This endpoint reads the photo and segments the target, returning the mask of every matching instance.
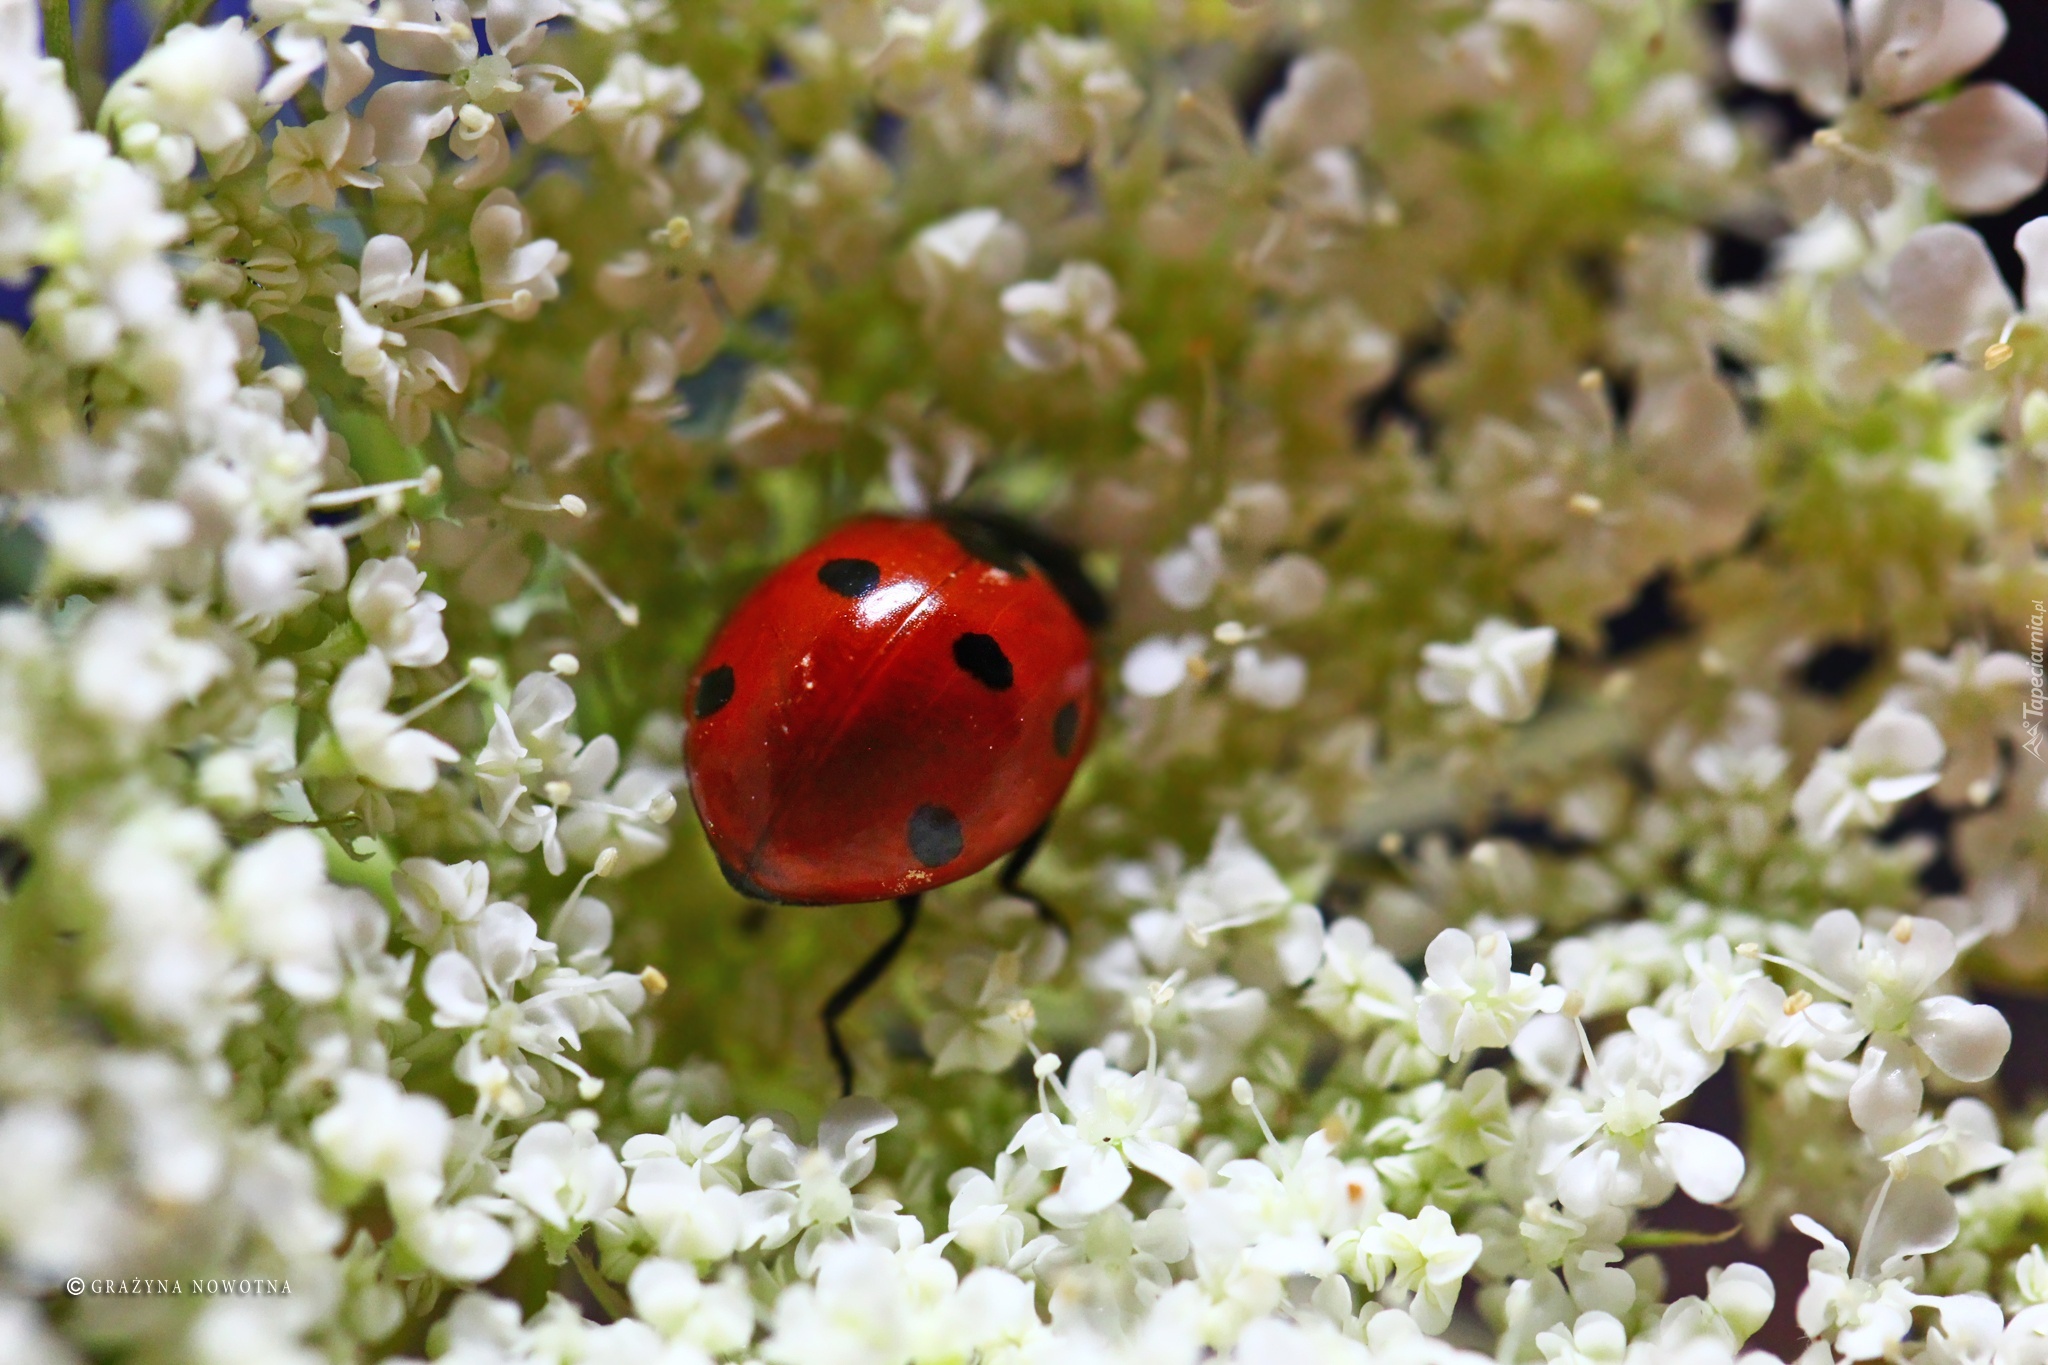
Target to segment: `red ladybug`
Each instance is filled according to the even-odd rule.
[[[831,1021],[881,972],[909,932],[921,892],[961,879],[1010,854],[1001,881],[1011,891],[1092,739],[1099,705],[1090,631],[1106,618],[1105,602],[1066,547],[1019,520],[987,511],[955,509],[930,518],[865,517],[846,524],[775,571],[744,600],[714,638],[688,684],[686,757],[691,795],[721,868],[734,888],[755,899],[792,904],[841,904],[896,898],[901,918],[897,933],[827,1005],[828,1038],[845,1075],[847,1064]]]

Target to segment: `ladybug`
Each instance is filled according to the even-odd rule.
[[[1016,885],[1095,734],[1099,701],[1091,632],[1107,620],[1106,603],[1069,548],[1024,521],[993,511],[955,507],[930,517],[867,516],[848,522],[776,570],[746,597],[716,634],[688,681],[685,757],[692,799],[721,870],[734,888],[752,899],[798,906],[895,900],[900,919],[894,935],[828,1001],[824,1014],[828,1044],[849,1091],[852,1070],[835,1025],[840,1014],[884,972],[915,924],[921,895],[1005,859],[999,882],[1057,924],[1050,907]]]

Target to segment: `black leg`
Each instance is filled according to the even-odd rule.
[[[1006,858],[999,872],[998,884],[1005,893],[1031,904],[1042,922],[1053,928],[1071,942],[1071,932],[1063,916],[1042,898],[1021,886],[1021,878],[1044,841],[1049,829],[1049,821],[1037,828]]]
[[[854,1077],[852,1061],[839,1030],[838,1021],[887,971],[916,926],[922,897],[914,894],[897,898],[895,904],[899,919],[896,929],[835,991],[822,1008],[821,1017],[829,1049],[842,1083],[842,1095],[852,1095]]]

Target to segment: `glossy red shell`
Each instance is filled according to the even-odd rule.
[[[716,635],[689,681],[685,754],[693,800],[710,841],[733,885],[763,900],[812,904],[862,903],[927,890],[970,875],[1014,849],[1051,815],[1084,755],[1097,721],[1097,676],[1087,629],[1038,566],[1012,559],[1008,570],[974,554],[941,521],[872,517],[846,524],[775,571],[746,598]]]

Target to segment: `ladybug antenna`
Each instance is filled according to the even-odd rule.
[[[1096,631],[1108,623],[1110,612],[1107,598],[1082,567],[1080,556],[1071,545],[1019,516],[989,508],[955,503],[938,514],[941,521],[968,552],[985,561],[1014,572],[1027,564],[1037,566],[1085,627]]]

